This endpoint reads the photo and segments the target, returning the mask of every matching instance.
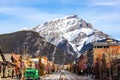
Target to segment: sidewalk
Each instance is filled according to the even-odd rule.
[[[17,80],[19,79],[13,78],[13,79],[9,77],[7,78],[1,78],[1,80]]]

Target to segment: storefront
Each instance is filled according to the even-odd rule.
[[[119,79],[118,80],[120,79],[119,74],[120,76],[120,59],[116,59],[118,60],[114,60],[112,63],[112,71],[113,75],[112,76],[113,80]]]

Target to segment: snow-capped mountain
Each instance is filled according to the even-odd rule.
[[[82,54],[85,51],[91,48],[91,43],[98,40],[102,40],[107,38],[110,37],[109,35],[105,34],[104,33],[93,28],[92,24],[88,23],[82,19],[81,19],[76,15],[71,15],[60,19],[58,19],[48,22],[45,23],[37,26],[32,29],[32,31],[33,31],[37,32],[49,42],[66,51],[70,54],[72,54],[76,56],[77,57],[79,57],[81,53]]]

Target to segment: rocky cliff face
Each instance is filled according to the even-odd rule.
[[[38,33],[30,31],[20,31],[18,32],[7,34],[0,35],[0,44],[4,53],[9,53],[13,51],[18,53],[21,52],[19,53],[23,52],[23,50],[27,49],[27,50],[30,54],[34,54],[38,48],[39,47],[43,45],[44,42],[45,44],[45,39],[41,37]]]

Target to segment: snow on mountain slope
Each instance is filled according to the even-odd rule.
[[[105,39],[109,36],[100,31],[99,31],[95,29],[93,29],[92,24],[86,22],[82,19],[81,19],[76,15],[72,15],[59,19],[58,19],[48,22],[45,23],[37,26],[32,29],[32,31],[33,31],[37,32],[49,42],[68,52],[70,54],[72,54],[78,57],[81,53],[90,48],[90,46],[88,46],[88,44],[93,42],[94,41]],[[85,47],[86,44],[88,48],[84,49],[82,48]]]
[[[79,33],[81,33],[80,35],[82,36],[82,33],[86,34],[87,35],[89,35],[93,33],[95,31],[93,29],[81,28],[82,29],[77,29],[73,31],[65,33],[63,36],[68,40],[71,41],[75,39],[77,36],[78,38]]]

